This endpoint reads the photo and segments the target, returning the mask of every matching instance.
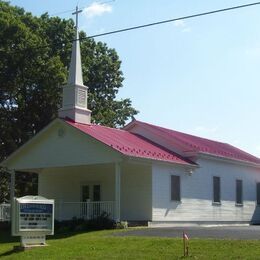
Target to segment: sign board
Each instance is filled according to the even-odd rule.
[[[31,203],[26,202],[24,203],[20,203],[19,206],[19,231],[27,231],[36,230],[43,231],[45,230],[52,231],[52,222],[53,208],[53,204]]]
[[[14,200],[12,212],[12,234],[15,236],[21,236],[22,240],[22,244],[34,244],[36,243],[45,244],[45,235],[54,235],[54,200],[50,200],[43,197],[37,196],[24,196],[26,197],[16,198]]]

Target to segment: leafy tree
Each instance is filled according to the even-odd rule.
[[[8,3],[0,0],[0,118],[0,161],[4,159],[12,152],[25,142],[57,116],[57,112],[61,102],[61,94],[62,86],[66,81],[70,59],[71,48],[74,36],[74,24],[72,20],[67,20],[56,17],[51,17],[46,13],[39,17],[35,17],[30,13],[25,12],[22,8],[12,6]],[[120,69],[121,63],[115,50],[108,47],[105,43],[97,42],[93,39],[87,39],[85,32],[80,32],[82,59],[84,82],[89,88],[89,101],[92,112],[92,119],[94,123],[115,127],[122,127],[128,119],[138,112],[132,107],[130,99],[116,100],[116,95],[122,86],[123,76]],[[27,175],[28,181],[35,177]]]
[[[7,202],[9,199],[9,195],[10,191],[9,189],[10,177],[9,173],[6,172],[2,169],[0,169],[0,203],[5,202]]]
[[[65,81],[66,73],[65,68],[58,55],[50,55],[50,47],[46,48],[35,48],[38,46],[46,45],[46,39],[40,35],[39,26],[40,26],[39,19],[29,14],[18,8],[9,6],[6,2],[0,2],[0,52],[1,56],[0,65],[0,116],[1,120],[0,153],[0,159],[3,159],[20,145],[26,141],[54,118],[60,101],[61,84]]]

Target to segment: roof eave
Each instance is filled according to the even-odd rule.
[[[151,158],[139,157],[127,155],[124,156],[130,160],[136,161],[140,161],[148,163],[159,163],[174,166],[172,165],[186,168],[196,169],[194,168],[199,168],[199,165],[195,163],[193,164],[177,162],[162,160]]]
[[[258,168],[260,168],[260,163],[255,163],[242,160],[230,158],[222,156],[212,154],[204,152],[198,152],[198,157],[208,158],[218,160],[224,162],[232,163],[235,164],[240,165],[253,167]]]

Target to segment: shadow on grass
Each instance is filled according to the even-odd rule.
[[[63,233],[58,232],[53,235],[47,236],[47,238],[52,240],[61,239],[67,238],[77,235],[89,233],[96,231],[99,231],[97,230],[87,230],[83,231],[75,231],[61,232]]]
[[[21,241],[19,237],[15,237],[11,236],[11,232],[10,229],[6,229],[4,228],[0,230],[0,244],[9,243],[13,243]],[[5,256],[9,256],[10,255],[19,253],[20,252],[14,249],[12,249],[10,250],[0,254],[0,258]]]
[[[12,250],[7,251],[1,254],[0,253],[0,258],[5,256],[9,256],[14,254],[18,254],[22,252],[23,251],[17,251],[16,249],[12,249]]]
[[[77,231],[71,231],[64,233],[58,233],[52,236],[47,236],[47,239],[53,240],[60,239],[68,238],[76,235],[93,232],[95,230],[89,230],[85,231],[81,231],[75,232]],[[9,230],[1,230],[0,235],[0,244],[9,243],[13,243],[17,242],[18,244],[20,241],[20,237],[15,237],[11,236],[11,231]],[[18,254],[22,252],[14,248],[12,249],[7,251],[0,254],[0,258],[5,256],[9,256],[14,254]]]
[[[53,235],[50,235],[46,236],[47,239],[52,240],[62,239],[67,238],[78,235],[83,234],[99,231],[101,230],[96,230],[90,229],[92,230],[73,231],[61,232],[57,232]],[[20,242],[20,237],[17,237],[11,236],[11,231],[9,230],[0,230],[0,244]]]

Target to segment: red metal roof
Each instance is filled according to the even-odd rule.
[[[182,145],[190,151],[199,152],[219,156],[225,158],[231,159],[253,163],[260,164],[260,159],[256,157],[229,144],[215,141],[180,132],[157,126],[139,121],[134,121],[138,125],[143,125],[146,129],[150,129],[159,136],[162,136],[167,139],[172,140],[176,140],[180,143],[184,143]]]
[[[161,147],[142,137],[124,130],[113,128],[106,127],[98,125],[90,124],[89,125],[85,124],[76,123],[70,120],[65,120],[65,122],[87,134],[99,141],[107,145],[117,151],[127,156],[149,159],[162,161],[186,165],[190,165],[194,164],[178,155],[166,149]]]

